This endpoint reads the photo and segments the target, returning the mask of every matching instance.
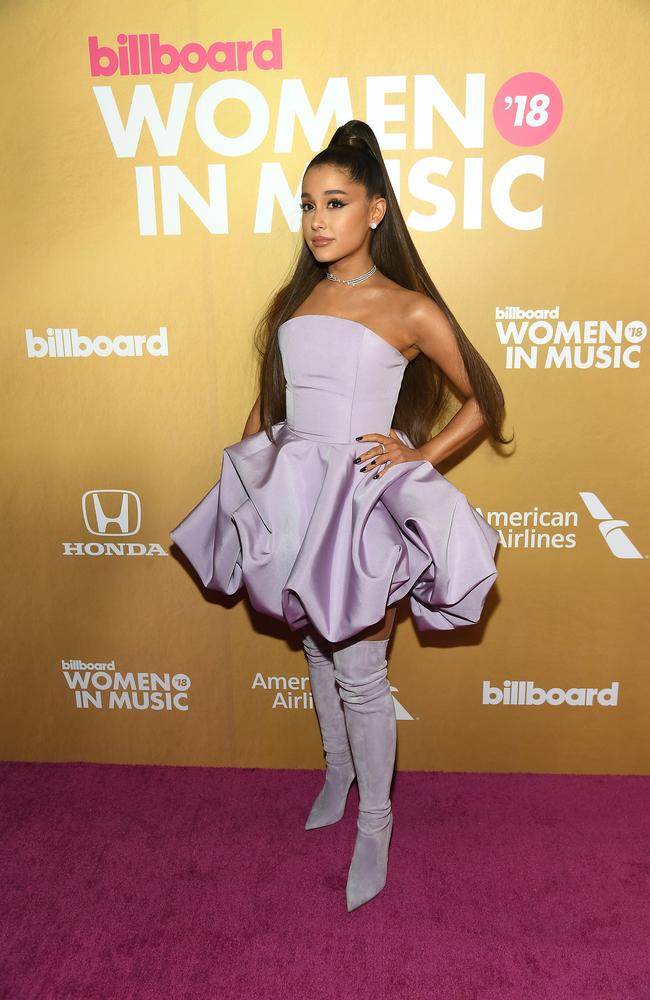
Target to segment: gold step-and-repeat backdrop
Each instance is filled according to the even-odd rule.
[[[398,724],[398,768],[474,772],[648,773],[649,769],[647,351],[647,32],[650,8],[633,0],[454,2],[361,3],[324,11],[297,3],[160,4],[147,1],[58,5],[23,0],[3,5],[3,257],[2,280],[4,640],[1,753],[5,759],[279,767],[321,767],[323,756],[298,635],[251,610],[244,591],[232,598],[203,592],[167,535],[219,477],[223,447],[239,440],[256,392],[252,330],[265,304],[285,278],[301,238],[298,202],[303,167],[345,120],[366,119],[377,133],[408,227],[434,281],[503,386],[517,447],[506,455],[486,440],[440,468],[500,532],[499,575],[479,625],[449,633],[417,633],[404,600],[388,655]]]

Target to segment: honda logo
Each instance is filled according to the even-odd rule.
[[[126,490],[91,490],[82,495],[82,510],[85,527],[90,534],[102,536],[126,536],[135,534],[139,531],[141,522],[141,505],[139,496],[134,492]]]

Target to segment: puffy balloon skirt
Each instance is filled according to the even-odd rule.
[[[410,607],[417,630],[448,630],[478,622],[487,595],[498,574],[494,560],[499,536],[456,487],[428,462],[420,459],[391,466],[378,480],[355,464],[353,458],[372,447],[372,441],[341,443],[316,441],[293,432],[283,420],[273,426],[274,444],[263,430],[225,448],[220,479],[169,534],[194,568],[206,588],[231,595],[244,586],[254,608],[297,629],[310,625],[333,643],[346,640],[383,618],[386,608],[410,592]],[[399,430],[399,437],[412,448],[410,439]]]

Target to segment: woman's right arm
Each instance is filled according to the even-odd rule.
[[[259,394],[251,410],[246,422],[242,436],[242,440],[247,437],[257,433],[261,429],[260,416],[260,397]]]

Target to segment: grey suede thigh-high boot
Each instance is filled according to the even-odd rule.
[[[346,887],[347,909],[352,910],[373,898],[382,890],[386,882],[388,853],[393,823],[390,793],[396,750],[396,715],[387,674],[386,651],[389,639],[359,641],[340,648],[334,647],[333,655],[335,671],[343,702],[347,728],[359,788],[359,810],[355,844]]]
[[[349,789],[355,777],[355,771],[347,733],[344,711],[334,674],[331,643],[314,631],[303,632],[302,642],[307,659],[312,697],[321,732],[326,761],[325,783],[314,803],[305,824],[305,829],[319,828],[339,821],[343,817]]]

